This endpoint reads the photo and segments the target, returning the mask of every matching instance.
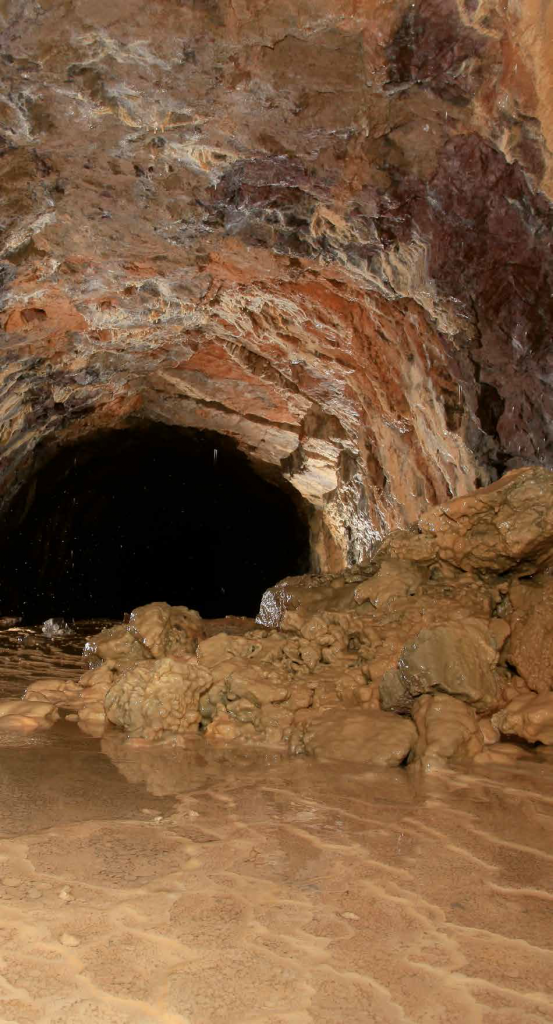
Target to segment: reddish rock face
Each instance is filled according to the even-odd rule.
[[[0,122],[2,337],[0,416],[2,498],[6,507],[23,482],[60,447],[107,427],[124,429],[137,418],[219,432],[232,438],[262,471],[292,483],[311,509],[313,566],[334,570],[363,557],[382,532],[416,518],[426,507],[491,482],[506,469],[529,463],[551,464],[551,324],[553,285],[551,177],[551,16],[532,0],[519,13],[496,0],[366,0],[301,0],[277,5],[241,0],[171,0],[145,5],[129,0],[22,5],[8,0],[2,14]]]

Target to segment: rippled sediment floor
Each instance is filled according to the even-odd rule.
[[[542,1024],[553,1019],[553,757],[547,753],[514,764],[428,775],[409,770],[366,771],[358,766],[283,759],[263,752],[213,749],[200,739],[189,749],[127,745],[115,730],[100,741],[84,737],[71,722],[59,722],[47,733],[24,737],[0,734],[1,821],[0,826],[0,1022],[51,1024],[220,1024]],[[13,696],[35,679],[79,672],[80,636],[21,648],[0,634],[0,671],[3,695]]]

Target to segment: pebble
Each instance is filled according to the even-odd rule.
[[[58,895],[60,899],[66,902],[70,902],[74,900],[74,897],[71,892],[63,888]]]
[[[352,912],[343,912],[341,916],[346,919],[351,920],[360,920],[359,916]]]
[[[42,898],[43,894],[39,889],[31,888],[27,891],[26,895],[28,899],[37,899]]]
[[[6,876],[1,879],[3,885],[9,887],[16,887],[20,885],[22,880],[14,876]]]
[[[73,935],[69,933],[64,932],[60,937],[60,941],[64,946],[73,947],[80,945],[80,939]]]

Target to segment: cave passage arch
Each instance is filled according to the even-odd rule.
[[[20,615],[28,625],[56,615],[68,619],[119,618],[134,607],[157,599],[197,609],[203,616],[256,615],[263,591],[284,576],[309,570],[309,530],[306,509],[290,484],[261,476],[232,440],[216,433],[150,423],[127,428],[100,432],[58,451],[52,458],[39,460],[19,492],[2,526],[0,547],[3,569],[0,585],[0,615]]]

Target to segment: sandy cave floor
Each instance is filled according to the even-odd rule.
[[[414,769],[367,770],[357,765],[286,759],[266,752],[210,748],[201,738],[189,748],[130,746],[115,729],[100,741],[85,737],[71,722],[61,722],[40,736],[0,735],[0,1022],[49,1024],[342,1024],[538,1024],[553,1021],[553,759],[546,751],[515,764],[424,775]],[[0,634],[2,696],[16,695],[33,679],[74,673],[79,665],[77,643],[33,638],[24,647],[21,630]]]

